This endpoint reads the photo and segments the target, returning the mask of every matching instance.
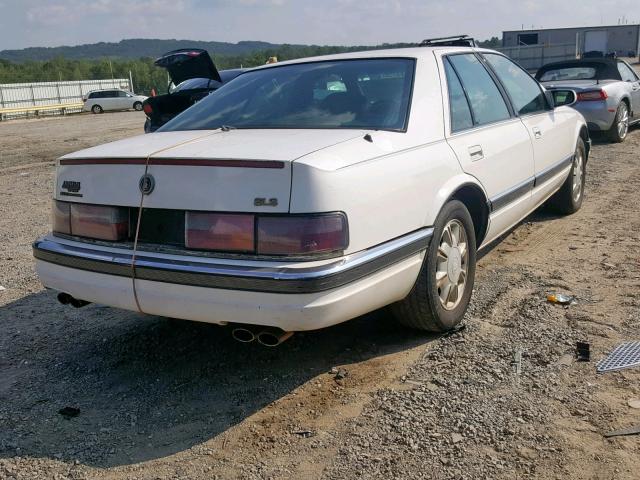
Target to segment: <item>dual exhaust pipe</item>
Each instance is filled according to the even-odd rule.
[[[268,347],[276,347],[288,339],[293,336],[293,332],[289,332],[274,328],[265,328],[258,331],[250,326],[237,326],[232,331],[232,337],[236,340],[242,343],[249,343],[256,341],[262,345]],[[76,308],[80,308],[90,304],[90,302],[76,298],[67,293],[58,293],[57,300],[64,305],[70,305]]]
[[[262,345],[268,347],[276,347],[291,337],[294,332],[289,332],[274,328],[267,328],[257,331],[251,327],[247,326],[237,326],[232,331],[232,337],[237,341],[244,343],[249,343],[256,341]]]
[[[86,301],[78,299],[74,297],[67,293],[58,293],[57,299],[61,304],[66,305],[70,305],[76,308],[80,308],[90,304],[91,302]]]

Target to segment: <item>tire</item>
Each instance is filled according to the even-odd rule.
[[[585,145],[583,140],[579,138],[577,144],[573,162],[571,169],[567,178],[560,189],[549,199],[549,206],[559,213],[567,215],[577,212],[581,208],[584,197],[584,189],[586,177],[586,168],[587,158]]]
[[[618,105],[614,121],[608,132],[608,136],[611,141],[615,143],[622,143],[626,139],[629,128],[629,109],[627,103],[623,101]]]
[[[453,200],[444,205],[435,222],[433,235],[419,275],[412,290],[405,299],[391,306],[391,310],[398,322],[407,327],[430,332],[444,332],[452,329],[461,322],[468,307],[473,289],[476,261],[476,240],[473,222],[467,209],[461,201]],[[455,285],[460,281],[460,271],[466,269],[466,275],[461,293],[457,294],[455,302],[444,302],[440,296],[446,297],[447,284],[453,280]],[[466,252],[461,255],[451,238],[458,229],[458,245],[463,244],[462,240],[466,237]],[[449,251],[449,261],[444,261],[439,251],[441,246]],[[437,275],[441,280],[441,288],[438,287]],[[455,256],[451,255],[452,248],[456,248]],[[448,287],[452,290],[458,287]]]
[[[93,105],[91,109],[92,113],[96,114],[100,114],[103,113],[103,108],[99,105]]]
[[[141,102],[135,102],[133,105],[134,110],[138,111],[142,111],[143,107],[143,106]]]

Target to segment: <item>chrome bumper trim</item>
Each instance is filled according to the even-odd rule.
[[[336,288],[367,276],[426,249],[433,232],[433,228],[426,228],[363,251],[348,255],[326,264],[310,267],[289,266],[271,267],[257,267],[253,265],[205,263],[194,257],[177,260],[154,257],[140,251],[135,258],[135,279],[214,288],[281,293],[312,293]],[[49,238],[41,238],[33,244],[34,257],[43,261],[72,268],[106,274],[133,278],[132,255],[130,251],[118,253],[101,250],[94,246],[80,247],[58,242]]]

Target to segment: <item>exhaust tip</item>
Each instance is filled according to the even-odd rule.
[[[257,335],[257,339],[260,344],[267,347],[275,347],[279,345],[288,339],[293,335],[293,332],[263,331]]]
[[[66,293],[59,293],[57,296],[57,301],[63,305],[67,305],[71,302],[72,298],[71,295],[70,295]]]
[[[74,297],[67,293],[58,293],[57,300],[63,305],[70,305],[76,308],[80,308],[90,304],[90,302],[74,298]]]
[[[255,341],[256,337],[252,331],[248,329],[244,328],[234,328],[231,333],[233,338],[237,341],[244,343],[249,343]]]

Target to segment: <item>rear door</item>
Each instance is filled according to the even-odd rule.
[[[513,61],[497,53],[484,53],[483,57],[503,85],[516,113],[524,124],[532,140],[534,152],[535,174],[535,186],[541,198],[556,186],[559,181],[557,177],[569,167],[576,147],[575,128],[575,116],[572,111],[565,109],[556,110],[548,104],[542,89],[538,82]]]
[[[491,225],[485,241],[490,240],[514,224],[527,213],[534,176],[533,151],[530,136],[522,123],[514,114],[505,95],[478,56],[472,53],[446,55],[442,60],[445,74],[449,116],[450,122],[447,141],[455,153],[464,171],[478,179],[484,187],[489,197],[492,207]]]
[[[102,108],[105,110],[116,110],[120,108],[119,105],[118,92],[115,90],[107,90],[104,91],[100,100]]]
[[[640,81],[637,75],[629,65],[621,61],[617,61],[617,67],[623,81],[627,83],[630,87],[632,104],[631,107],[634,121],[640,119]]]

